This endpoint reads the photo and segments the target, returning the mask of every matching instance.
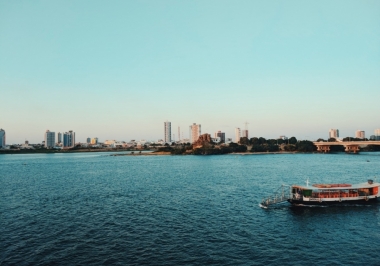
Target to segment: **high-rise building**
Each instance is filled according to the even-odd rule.
[[[47,148],[53,148],[55,145],[55,132],[51,132],[48,130],[46,130],[44,138],[44,146]]]
[[[241,137],[245,137],[248,138],[248,130],[246,129],[244,130],[242,130],[242,134]]]
[[[201,134],[201,126],[200,124],[192,123],[194,124],[189,127],[190,133],[190,139],[191,143],[192,143],[196,142]]]
[[[91,139],[91,144],[95,144],[94,145],[98,144],[98,138],[96,137]]]
[[[58,143],[62,143],[62,133],[58,132],[57,137],[57,141]]]
[[[339,138],[339,130],[337,129],[330,129],[329,134],[329,138]]]
[[[0,148],[5,148],[6,144],[6,135],[5,130],[1,129],[0,130]]]
[[[239,128],[235,128],[235,141],[237,144],[240,140],[241,136],[241,129]]]
[[[86,141],[87,144],[90,144],[91,142],[91,138],[89,136]]]
[[[171,141],[171,122],[167,121],[165,122],[164,123],[164,142],[167,143],[171,143],[172,139]]]
[[[63,133],[63,147],[66,148],[70,148],[75,146],[75,131],[74,133],[71,129],[71,131]]]
[[[218,132],[215,132],[215,138],[219,137],[220,138],[220,142],[223,143],[225,143],[225,133],[220,131],[216,131]]]
[[[355,134],[355,138],[357,138],[364,139],[365,137],[365,131],[359,130],[357,130]]]
[[[375,135],[375,140],[380,140],[380,129],[375,129],[375,134],[374,137]]]

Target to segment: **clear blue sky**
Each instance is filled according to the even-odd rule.
[[[109,139],[125,140],[136,139],[156,140],[164,136],[164,120],[172,121],[172,130],[177,136],[177,127],[181,126],[184,136],[188,137],[188,126],[194,122],[202,124],[202,133],[213,133],[218,130],[226,131],[227,137],[233,137],[235,127],[244,127],[244,122],[249,121],[250,136],[275,138],[281,135],[312,139],[327,137],[329,128],[339,128],[342,137],[353,136],[357,129],[365,130],[368,137],[380,125],[380,1],[223,1],[219,0],[181,1],[37,1],[12,1],[0,0],[0,127],[7,131],[7,143],[19,143],[27,139],[32,143],[41,142],[46,129],[57,132],[76,131],[76,140],[83,142],[88,137],[97,137],[102,141]]]

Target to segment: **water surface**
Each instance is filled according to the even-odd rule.
[[[260,200],[275,190],[282,184],[304,184],[307,178],[313,183],[359,183],[375,176],[380,177],[380,153],[363,153],[359,155],[331,154],[228,155],[214,156],[110,156],[106,153],[61,154],[0,155],[0,265],[110,265],[284,265],[359,265],[380,265],[380,204],[364,207],[290,208],[287,203],[271,209],[262,209],[258,207]]]

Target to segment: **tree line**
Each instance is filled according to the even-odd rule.
[[[160,147],[157,151],[162,152],[169,152],[176,155],[183,154],[206,155],[228,154],[229,153],[245,152],[249,151],[254,153],[259,152],[276,152],[280,151],[301,152],[315,152],[317,149],[313,142],[305,140],[299,142],[294,136],[286,140],[280,139],[266,139],[262,137],[254,137],[249,139],[243,136],[238,143],[221,144],[213,143],[208,144],[201,147],[194,148],[190,143]]]
[[[249,139],[243,136],[240,140],[240,144],[243,144],[252,146],[250,152],[274,152],[282,150],[285,151],[311,152],[313,152],[317,150],[315,145],[311,141],[305,140],[299,141],[294,137],[287,139],[266,139],[262,137],[254,137]]]

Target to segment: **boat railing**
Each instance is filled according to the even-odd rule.
[[[271,205],[281,203],[286,201],[292,197],[291,193],[289,191],[290,186],[286,185],[282,185],[281,187],[276,190],[274,194],[266,198],[263,198],[261,204],[263,207],[267,207]]]

